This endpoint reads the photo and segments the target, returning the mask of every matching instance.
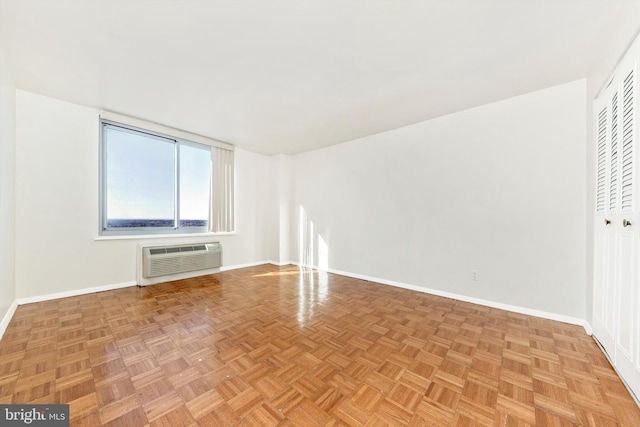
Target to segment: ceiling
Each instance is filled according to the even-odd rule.
[[[92,107],[113,111],[221,140],[261,154],[293,154],[359,138],[502,99],[586,77],[593,57],[599,50],[599,39],[616,23],[625,0],[357,0],[0,0],[0,42],[17,88]]]

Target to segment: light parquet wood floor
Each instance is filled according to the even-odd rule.
[[[143,288],[136,287],[19,306],[0,344],[0,403],[69,403],[72,426],[335,426],[339,425],[362,426],[640,426],[640,411],[592,338],[580,327],[316,271],[265,265]]]

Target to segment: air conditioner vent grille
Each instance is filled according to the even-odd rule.
[[[148,278],[220,267],[222,266],[222,246],[217,242],[212,243],[191,245],[178,245],[162,247],[142,247],[143,277]]]

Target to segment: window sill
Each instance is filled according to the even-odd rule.
[[[183,239],[192,238],[213,237],[235,235],[238,233],[234,231],[235,232],[221,232],[215,233],[211,232],[205,233],[195,233],[173,234],[133,235],[109,236],[96,236],[93,241],[131,240],[165,239]]]

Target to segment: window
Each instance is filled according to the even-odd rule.
[[[220,225],[215,212],[233,212],[233,197],[224,197],[225,193],[234,182],[224,184],[225,177],[218,178],[212,171],[212,158],[216,158],[216,151],[221,149],[179,137],[109,120],[102,118],[101,123],[101,201],[100,235],[162,234],[216,231],[233,231],[233,221]],[[212,179],[216,190],[222,194],[212,195]],[[234,152],[223,148],[225,154]]]

